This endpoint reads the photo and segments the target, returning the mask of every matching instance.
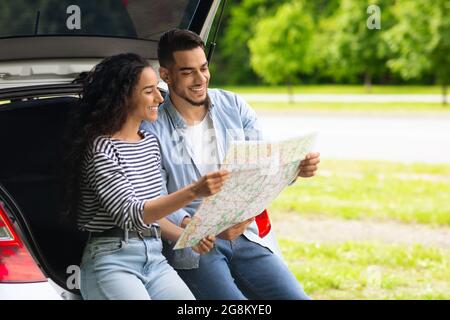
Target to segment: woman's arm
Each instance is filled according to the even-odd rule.
[[[170,194],[155,199],[143,200],[137,199],[133,187],[124,173],[120,165],[108,155],[100,152],[94,155],[86,170],[88,184],[94,191],[100,203],[112,217],[118,226],[124,229],[134,230],[142,230],[146,229],[148,225],[185,206],[197,198],[209,196],[216,193],[220,190],[228,176],[228,172],[224,170],[207,174],[194,183],[189,185],[182,189]]]
[[[209,196],[216,193],[220,190],[228,176],[228,172],[224,170],[210,173],[202,177],[196,182],[168,195],[155,199],[145,201],[144,206],[143,220],[146,224],[150,224],[181,208],[183,208],[197,198]]]

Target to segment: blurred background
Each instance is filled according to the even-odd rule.
[[[220,87],[240,93],[257,112],[267,133],[278,138],[314,131],[320,132],[316,150],[321,152],[322,162],[317,177],[300,180],[280,195],[269,210],[285,259],[309,295],[315,299],[450,299],[450,106],[447,101],[447,89],[450,66],[450,0],[313,0],[242,0],[227,2],[211,66],[212,79],[211,87]]]

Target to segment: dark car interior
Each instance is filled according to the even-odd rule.
[[[77,104],[78,99],[74,97],[58,97],[52,98],[20,101],[0,106],[0,126],[1,146],[0,167],[0,181],[15,200],[28,224],[37,249],[40,261],[50,278],[63,288],[67,289],[66,282],[69,275],[66,271],[68,266],[80,264],[82,252],[88,236],[77,229],[74,223],[69,223],[62,218],[62,212],[63,186],[61,176],[61,167],[63,152],[62,138],[70,110]],[[78,294],[78,290],[68,290]]]

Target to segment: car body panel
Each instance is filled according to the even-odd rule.
[[[22,283],[18,284],[8,283],[0,283],[0,299],[3,300],[62,300],[62,297],[55,288],[50,282],[39,282],[37,283]]]

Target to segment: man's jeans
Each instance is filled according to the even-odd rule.
[[[120,238],[113,237],[109,238],[104,237],[90,239],[84,251],[81,267],[81,292],[84,299],[96,300],[105,299],[149,299],[168,300],[195,299],[186,285],[169,264],[161,252],[162,246],[161,240],[156,238],[130,239],[126,243]]]
[[[248,240],[242,235],[235,240],[228,241],[217,238],[214,249],[207,254],[201,255],[199,268],[186,270],[176,269],[179,274],[189,287],[197,299],[207,300],[270,299],[283,299],[287,300],[298,299],[310,299],[305,293],[293,274],[289,270],[281,258],[264,247]]]

